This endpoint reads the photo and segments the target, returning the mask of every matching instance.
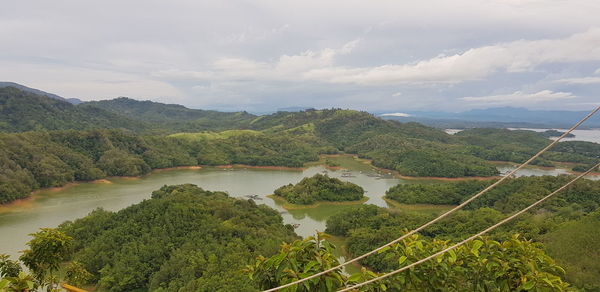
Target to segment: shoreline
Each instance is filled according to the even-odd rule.
[[[297,171],[301,171],[306,170],[306,167],[299,167],[277,166],[256,166],[240,164],[227,164],[229,165],[224,165],[208,166],[204,165],[200,167],[209,167],[221,169],[235,169],[244,168],[254,169],[275,170]]]
[[[306,163],[304,167],[272,166],[256,166],[240,164],[217,165],[215,166],[206,165],[184,166],[180,166],[165,168],[160,168],[152,169],[149,173],[139,176],[111,176],[99,179],[88,181],[77,181],[69,182],[62,186],[54,187],[42,188],[31,191],[28,196],[4,204],[0,204],[0,208],[9,207],[20,204],[22,200],[32,201],[34,196],[40,193],[47,192],[57,192],[84,183],[112,183],[109,179],[115,179],[136,180],[156,172],[160,172],[176,170],[199,170],[208,168],[225,169],[256,169],[286,171],[303,171],[312,166],[317,166],[321,165],[330,170],[342,170],[347,168],[340,166],[327,166],[324,160],[320,160]],[[397,171],[377,167],[372,164],[372,160],[358,157],[358,155],[352,154],[321,154],[320,158],[351,157],[361,163],[369,165],[374,170],[378,172],[390,174],[397,178],[407,180],[426,180],[449,181],[479,180],[483,181],[497,179],[503,176],[477,177],[457,177],[453,178],[443,177],[427,177],[409,176],[403,175]],[[546,167],[531,165],[527,167],[550,170],[557,169],[565,169],[557,167]],[[497,161],[490,161],[491,163],[496,164],[518,165],[517,163]],[[577,175],[583,173],[566,169],[570,175]],[[600,172],[591,172],[589,176],[600,176]],[[560,162],[563,164],[572,164],[576,165],[576,163]]]
[[[289,203],[285,198],[272,194],[265,196],[271,199],[278,205],[287,210],[296,210],[309,209],[316,208],[322,205],[359,205],[363,204],[369,200],[370,198],[366,196],[359,200],[351,201],[318,201],[314,203],[309,205],[305,205]]]

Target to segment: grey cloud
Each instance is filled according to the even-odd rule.
[[[271,110],[289,105],[324,107],[333,106],[372,110],[385,109],[424,109],[438,107],[442,109],[457,110],[486,106],[484,102],[473,102],[461,98],[505,95],[517,92],[537,93],[547,90],[553,93],[568,92],[575,96],[567,107],[578,109],[596,101],[594,94],[596,76],[588,76],[595,70],[581,69],[579,63],[600,68],[600,17],[600,2],[583,0],[565,1],[425,1],[410,3],[387,0],[374,3],[367,1],[178,1],[117,1],[35,0],[31,1],[8,1],[0,12],[0,80],[14,81],[69,97],[95,99],[122,96],[180,103],[195,107],[230,109]],[[530,107],[563,107],[563,99],[525,104]]]

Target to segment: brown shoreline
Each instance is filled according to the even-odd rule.
[[[4,204],[0,204],[0,208],[13,206],[13,204],[21,204],[20,201],[32,201],[34,195],[44,192],[58,192],[82,183],[112,183],[109,179],[119,178],[120,179],[135,180],[154,172],[158,172],[174,170],[196,170],[205,168],[234,169],[243,168],[273,170],[298,171],[302,171],[307,169],[307,167],[266,166],[256,166],[240,164],[223,165],[211,166],[207,165],[185,166],[152,169],[150,173],[139,176],[112,176],[90,181],[78,181],[70,182],[62,186],[37,189],[30,192],[29,196]],[[381,168],[372,165],[372,160],[358,157],[358,155],[352,154],[321,154],[320,158],[333,157],[351,157],[363,163],[369,164],[375,171],[391,173],[395,177],[408,180],[428,180],[451,181],[474,180],[491,180],[501,178],[501,176],[481,177],[458,177],[454,178],[440,177],[419,177],[402,175],[398,171]],[[313,165],[322,165],[331,170],[337,170],[346,169],[343,167],[333,167],[325,165],[323,161],[315,161]],[[518,164],[509,162],[495,161],[489,161],[495,164]],[[557,167],[551,167],[531,166],[536,168],[557,169]],[[568,170],[569,174],[580,174],[583,172]],[[600,176],[600,172],[593,172],[588,175],[596,176]],[[567,162],[560,162],[563,164],[572,164]]]
[[[152,169],[151,172],[157,172],[175,170],[183,170],[187,169],[194,170],[201,169],[204,167],[200,166],[196,165],[197,166],[181,166],[164,168],[160,168]]]
[[[302,171],[306,169],[305,167],[297,167],[275,166],[255,166],[240,164],[231,164],[227,165],[207,166],[203,166],[205,167],[212,167],[222,169],[231,169],[236,168],[234,169],[245,168],[256,169],[275,170],[283,170],[298,171]]]

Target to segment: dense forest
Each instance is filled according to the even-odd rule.
[[[356,201],[363,198],[364,191],[362,187],[350,182],[344,182],[339,179],[320,174],[315,175],[303,179],[295,185],[291,184],[286,185],[279,188],[274,191],[275,195],[283,198],[288,202],[294,204],[309,205],[321,201]]]
[[[189,109],[182,106],[122,98],[76,105],[8,87],[0,89],[0,195],[0,205],[28,196],[34,189],[59,186],[75,181],[89,181],[112,176],[141,176],[154,169],[182,166],[243,164],[247,165],[300,167],[318,160],[320,154],[348,153],[372,160],[372,164],[407,176],[428,177],[487,177],[499,175],[492,161],[522,162],[549,143],[548,133],[494,129],[471,129],[453,135],[419,124],[383,120],[365,112],[337,109],[284,112],[258,116],[243,112],[228,113]],[[300,239],[276,211],[248,200],[231,199],[226,193],[207,191],[193,185],[166,186],[152,193],[152,198],[114,213],[99,209],[76,221],[63,223],[58,229],[43,229],[35,233],[18,262],[0,254],[0,291],[6,287],[29,289],[57,285],[59,276],[76,285],[89,283],[102,291],[256,291],[284,284],[338,264],[339,249],[329,242],[325,234]],[[366,288],[365,291],[514,290],[564,291],[576,287],[594,291],[600,290],[598,255],[600,212],[600,182],[581,180],[552,200],[488,235],[432,261]],[[330,291],[372,278],[380,273],[402,267],[476,233],[547,194],[569,180],[570,176],[513,178],[451,216],[383,252],[361,260],[363,271],[350,275],[337,271],[298,286],[297,291]],[[436,214],[358,204],[328,218],[326,232],[345,241],[344,251],[355,257],[431,220]],[[454,182],[403,184],[390,188],[384,196],[391,204],[455,205],[494,182],[490,180],[466,180]],[[279,188],[273,192],[293,204],[310,204],[320,201],[355,201],[363,198],[364,190],[357,185],[319,174]],[[576,163],[573,168],[580,171],[600,157],[600,144],[586,142],[561,142],[534,163],[548,167],[560,162]]]
[[[322,233],[299,240],[290,225],[283,225],[281,215],[264,205],[257,205],[251,200],[234,199],[221,192],[211,192],[189,185],[165,186],[152,193],[152,198],[117,212],[110,212],[99,209],[80,219],[64,223],[56,230],[44,229],[34,235],[20,259],[34,273],[30,276],[22,271],[18,263],[0,255],[0,274],[10,276],[2,280],[6,287],[50,287],[60,280],[49,271],[67,281],[81,286],[92,285],[100,291],[255,291],[279,286],[340,264],[334,253],[337,248],[327,240],[328,236]],[[546,291],[564,291],[571,286],[563,280],[564,270],[535,243],[525,240],[517,235],[511,235],[503,239],[481,238],[436,259],[367,287],[362,291],[438,291],[442,289],[453,291],[475,290],[504,291],[536,289]],[[348,238],[349,251],[353,254],[361,253],[400,234],[404,229],[428,219],[427,216],[392,211],[370,205],[362,205],[353,210],[333,216],[328,223],[328,232]],[[379,273],[407,265],[449,246],[451,241],[437,239],[430,235],[415,235],[383,252],[363,260],[362,264],[371,269],[349,275],[336,271],[299,285],[294,291],[332,291],[376,277]],[[460,222],[465,218],[452,219],[448,224]],[[62,269],[60,262],[69,262]]]
[[[109,176],[135,176],[147,173],[152,169],[178,166],[240,164],[264,166],[288,166],[299,167],[325,153],[352,153],[372,160],[373,165],[392,170],[408,176],[461,177],[498,175],[497,168],[486,160],[522,162],[548,143],[548,139],[539,133],[528,131],[513,131],[498,129],[476,129],[464,131],[454,136],[416,123],[402,123],[379,119],[365,112],[337,109],[296,112],[279,112],[271,115],[257,116],[246,113],[226,113],[188,109],[182,106],[120,98],[108,101],[83,103],[76,105],[10,87],[0,88],[0,159],[4,166],[0,171],[0,204],[24,197],[37,188],[60,186],[73,181],[92,180]],[[553,161],[576,162],[575,170],[583,169],[600,155],[600,144],[586,142],[562,142],[533,163],[541,165],[553,165]],[[179,133],[183,130],[197,131],[188,133]]]
[[[252,200],[239,200],[228,197],[225,193],[205,191],[193,185],[164,186],[151,194],[152,198],[117,212],[97,210],[84,218],[62,224],[59,229],[73,239],[74,259],[81,263],[93,276],[92,280],[104,291],[132,291],[138,289],[148,289],[154,291],[256,291],[256,285],[239,271],[259,255],[273,255],[283,241],[289,242],[297,238],[292,227],[283,225],[281,216],[275,211],[263,205],[257,206]]]
[[[594,275],[600,274],[600,264],[587,258],[596,258],[600,251],[594,243],[600,240],[600,235],[593,230],[599,226],[600,204],[600,181],[581,180],[563,191],[555,198],[543,204],[534,212],[526,214],[522,219],[506,225],[498,229],[491,234],[492,239],[506,240],[514,233],[518,233],[525,238],[544,243],[544,249],[561,265],[567,267],[566,279],[579,286],[600,287],[600,283]],[[551,192],[571,179],[569,176],[523,177],[509,180],[493,189],[450,217],[421,232],[427,238],[459,240],[500,220],[513,212],[523,208]],[[352,254],[359,254],[378,244],[389,241],[405,228],[412,229],[432,218],[419,213],[404,212],[398,213],[374,206],[361,206],[359,209],[338,214],[329,219],[327,232],[335,235],[348,236],[349,240],[348,248]],[[457,204],[493,182],[489,181],[466,180],[468,181],[427,184],[408,184],[393,186],[386,194],[387,198],[403,204]],[[364,263],[372,267],[389,268],[389,263],[380,256],[374,256],[366,259]]]
[[[148,173],[151,169],[181,166],[234,164],[267,165],[276,165],[298,167],[309,161],[317,161],[319,148],[302,141],[292,141],[284,135],[238,135],[226,139],[202,140],[192,140],[161,136],[140,136],[121,130],[102,130],[72,131],[30,132],[14,134],[0,134],[0,160],[4,167],[0,169],[0,204],[28,196],[33,189],[60,186],[73,181],[87,181],[112,176],[138,176]]]

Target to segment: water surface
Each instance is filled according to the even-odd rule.
[[[327,217],[346,209],[355,207],[355,205],[323,205],[313,208],[287,211],[266,196],[272,194],[276,188],[289,183],[296,183],[303,178],[326,171],[331,176],[355,183],[363,187],[369,199],[366,203],[388,207],[382,198],[387,189],[401,182],[401,179],[391,178],[382,179],[370,176],[372,172],[356,170],[349,173],[350,177],[342,177],[343,171],[328,171],[322,166],[314,166],[302,171],[253,169],[230,169],[226,170],[214,168],[159,171],[140,178],[110,178],[108,183],[81,183],[55,191],[48,190],[37,193],[34,199],[9,208],[3,207],[0,212],[0,253],[7,253],[14,257],[25,247],[25,243],[30,239],[28,235],[42,227],[55,227],[67,220],[73,220],[84,216],[93,210],[100,207],[107,210],[116,211],[149,198],[152,192],[165,185],[190,183],[195,184],[204,189],[214,191],[224,191],[233,197],[244,197],[248,195],[258,195],[257,203],[267,205],[281,212],[285,223],[300,224],[295,232],[302,236],[313,235],[317,230],[324,231]]]

